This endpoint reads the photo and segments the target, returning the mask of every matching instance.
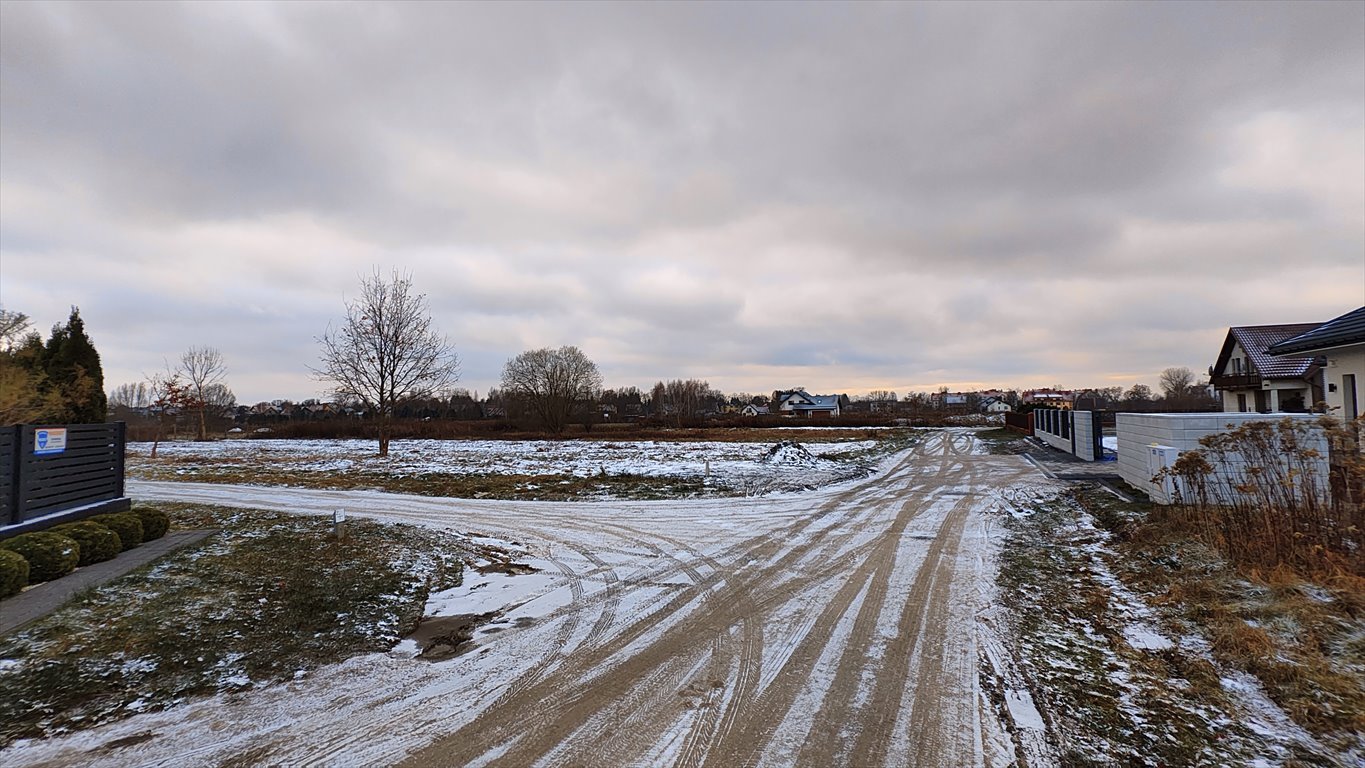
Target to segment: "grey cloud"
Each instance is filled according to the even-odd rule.
[[[1092,350],[1096,369],[1161,370],[1160,349],[1126,341],[1134,333],[1209,327],[1249,306],[1330,316],[1363,297],[1349,284],[1296,303],[1264,300],[1273,283],[1361,273],[1365,223],[1348,211],[1365,175],[1365,151],[1312,171],[1336,187],[1278,178],[1275,166],[1250,181],[1227,176],[1260,148],[1239,130],[1262,115],[1286,115],[1307,132],[1286,142],[1336,135],[1365,142],[1365,6],[1332,3],[735,5],[508,4],[0,4],[0,182],[6,191],[0,237],[6,306],[49,294],[39,259],[118,258],[139,273],[108,289],[109,322],[139,338],[150,316],[181,316],[189,334],[224,327],[267,336],[260,367],[298,365],[321,321],[340,313],[340,289],[373,264],[412,267],[444,325],[470,337],[466,379],[486,388],[498,344],[600,341],[624,374],[831,364],[894,379],[894,366],[978,379],[1050,374],[1006,346],[1038,338],[1066,338]],[[281,233],[238,263],[230,259],[231,229]],[[166,275],[192,271],[222,289],[181,299]],[[291,317],[251,314],[262,295],[297,308]],[[1155,286],[1156,293],[1104,293],[1116,279]],[[653,269],[676,278],[659,286],[638,281]],[[790,328],[802,343],[773,342],[773,328]],[[1098,309],[1083,298],[1094,291],[1109,297]],[[269,244],[285,250],[270,271]],[[158,332],[141,343],[171,346]]]

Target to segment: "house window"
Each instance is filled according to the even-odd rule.
[[[1347,420],[1354,420],[1360,416],[1359,397],[1357,389],[1356,378],[1355,374],[1343,374],[1342,381],[1344,415]]]
[[[1248,411],[1247,402],[1247,396],[1244,394],[1238,394],[1237,397],[1238,407],[1238,411],[1244,413]]]

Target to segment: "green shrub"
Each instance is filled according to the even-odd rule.
[[[17,535],[13,538],[0,543],[0,547],[20,554],[29,563],[29,583],[40,583],[61,577],[73,571],[79,562],[80,552],[79,544],[69,537],[47,531],[41,531]]]
[[[119,535],[123,552],[138,546],[143,542],[143,528],[141,520],[138,516],[129,512],[98,515],[88,519],[109,529]]]
[[[168,514],[158,509],[146,508],[138,508],[131,511],[141,519],[143,527],[143,541],[146,542],[162,538],[170,528],[170,519]]]
[[[122,543],[118,534],[109,528],[91,521],[81,521],[52,527],[51,531],[74,539],[80,546],[80,556],[79,565],[84,566],[113,559],[122,551]]]
[[[0,598],[8,597],[18,593],[28,584],[30,567],[26,559],[18,553],[7,549],[0,549]]]

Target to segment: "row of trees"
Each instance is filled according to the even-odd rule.
[[[156,441],[160,439],[166,421],[187,413],[193,423],[199,440],[207,440],[210,418],[231,417],[236,406],[236,396],[225,383],[227,369],[221,352],[214,347],[190,347],[173,363],[168,362],[164,371],[152,375],[143,381],[121,384],[110,391],[108,399],[109,413],[114,419],[127,420],[137,415],[152,418],[157,426]]]
[[[159,426],[168,415],[190,415],[199,439],[206,439],[212,415],[233,416],[237,400],[225,382],[226,368],[221,352],[211,347],[192,347],[162,372],[115,388],[106,400],[99,357],[85,333],[78,311],[74,307],[67,325],[55,327],[47,343],[29,329],[27,316],[0,309],[0,415],[8,421],[104,421],[107,411],[149,414]],[[345,303],[345,318],[338,328],[329,327],[320,338],[321,365],[312,371],[318,379],[328,382],[337,401],[354,407],[375,421],[380,455],[387,455],[394,418],[421,405],[448,413],[451,405],[436,393],[449,392],[459,377],[459,362],[450,340],[434,330],[425,295],[414,292],[411,277],[396,271],[386,277],[377,271],[362,279],[359,297]],[[706,414],[734,411],[747,404],[768,405],[776,395],[723,394],[701,379],[658,381],[647,395],[633,387],[604,391],[598,367],[577,346],[528,350],[506,362],[498,389],[489,392],[487,412],[531,418],[555,434],[577,420],[589,426],[607,409],[674,419],[678,423]],[[911,411],[931,404],[931,396],[918,392],[899,400],[895,392],[872,392],[859,403]],[[1161,380],[1168,399],[1189,395],[1197,389],[1189,369],[1167,369]],[[1130,401],[1152,399],[1142,384],[1124,395]],[[1118,401],[1120,391],[1091,390],[1097,399]]]

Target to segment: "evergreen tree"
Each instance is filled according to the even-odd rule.
[[[56,391],[66,406],[66,420],[75,423],[101,423],[106,420],[107,404],[99,355],[86,333],[78,308],[73,307],[66,326],[55,326],[41,356],[42,367],[46,374],[48,386]]]

